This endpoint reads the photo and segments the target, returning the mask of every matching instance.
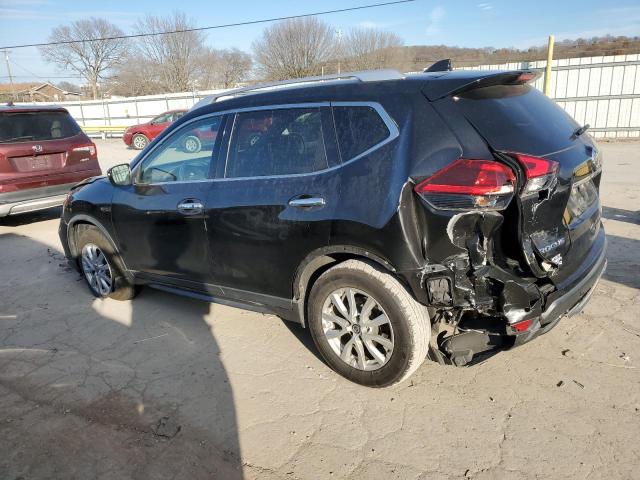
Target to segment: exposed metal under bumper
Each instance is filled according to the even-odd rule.
[[[475,364],[504,349],[522,345],[547,332],[557,325],[562,318],[580,313],[587,303],[595,290],[598,282],[606,268],[606,248],[603,248],[597,259],[586,274],[579,282],[549,304],[546,309],[534,322],[528,331],[515,335],[506,335],[488,330],[474,330],[452,336],[446,339],[429,353],[432,358],[441,363],[458,365],[459,366]]]

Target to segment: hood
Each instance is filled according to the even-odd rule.
[[[85,179],[71,187],[70,191],[74,191],[84,186],[95,182],[101,180],[108,180],[106,176],[107,175],[101,175],[99,176],[90,177],[86,179]]]

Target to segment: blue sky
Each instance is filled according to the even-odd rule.
[[[344,31],[360,26],[378,27],[391,30],[400,35],[407,45],[422,44],[441,44],[471,47],[525,47],[544,44],[550,32],[560,39],[607,35],[640,35],[640,5],[637,0],[615,0],[606,2],[601,0],[537,0],[525,2],[509,0],[440,1],[418,0],[412,3],[324,16],[323,20]],[[382,0],[330,0],[316,1],[284,0],[245,0],[240,2],[189,0],[176,1],[154,0],[113,0],[98,2],[87,0],[0,0],[0,46],[46,41],[49,32],[52,27],[90,16],[104,17],[129,33],[137,18],[148,12],[158,15],[169,14],[178,7],[194,20],[198,26],[203,26],[290,15],[376,3]],[[13,73],[17,81],[37,80],[33,74],[46,78],[73,74],[42,62],[37,48],[12,50]],[[259,36],[265,24],[209,31],[206,42],[216,48],[236,47],[249,51],[253,40]],[[6,82],[6,67],[3,60],[0,64],[0,82]],[[63,79],[51,78],[55,82]]]

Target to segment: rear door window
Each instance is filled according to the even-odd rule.
[[[76,135],[80,133],[81,129],[68,113],[64,112],[59,112],[51,111],[49,112],[6,112],[0,113],[0,143],[11,143],[53,140],[68,138]]]
[[[321,108],[288,108],[237,113],[230,142],[225,177],[230,178],[270,176],[309,173],[325,169],[328,165],[322,125]]]
[[[375,109],[369,106],[334,106],[333,111],[339,148],[343,161],[347,161],[365,152],[388,138],[390,134],[386,124]]]

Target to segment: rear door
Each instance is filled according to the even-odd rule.
[[[276,297],[285,302],[291,299],[293,280],[297,267],[310,252],[328,244],[338,182],[339,169],[331,169],[337,160],[334,134],[328,104],[312,104],[292,107],[284,106],[236,113],[230,137],[226,167],[220,172],[207,200],[208,220],[207,227],[214,281],[223,288],[226,296],[242,298],[248,292],[253,292],[252,298],[255,302],[257,292],[271,298],[264,301],[273,303]]]
[[[548,182],[544,188],[530,192],[522,191],[517,200],[519,204],[521,244],[527,261],[537,276],[549,276],[558,287],[573,282],[581,272],[581,267],[604,241],[604,235],[600,228],[600,203],[598,193],[601,169],[600,153],[588,135],[575,136],[579,125],[555,103],[528,84],[513,85],[497,85],[469,90],[452,99],[467,119],[502,160],[514,163],[520,174],[522,187],[527,181],[527,176],[537,168],[550,168]]]

